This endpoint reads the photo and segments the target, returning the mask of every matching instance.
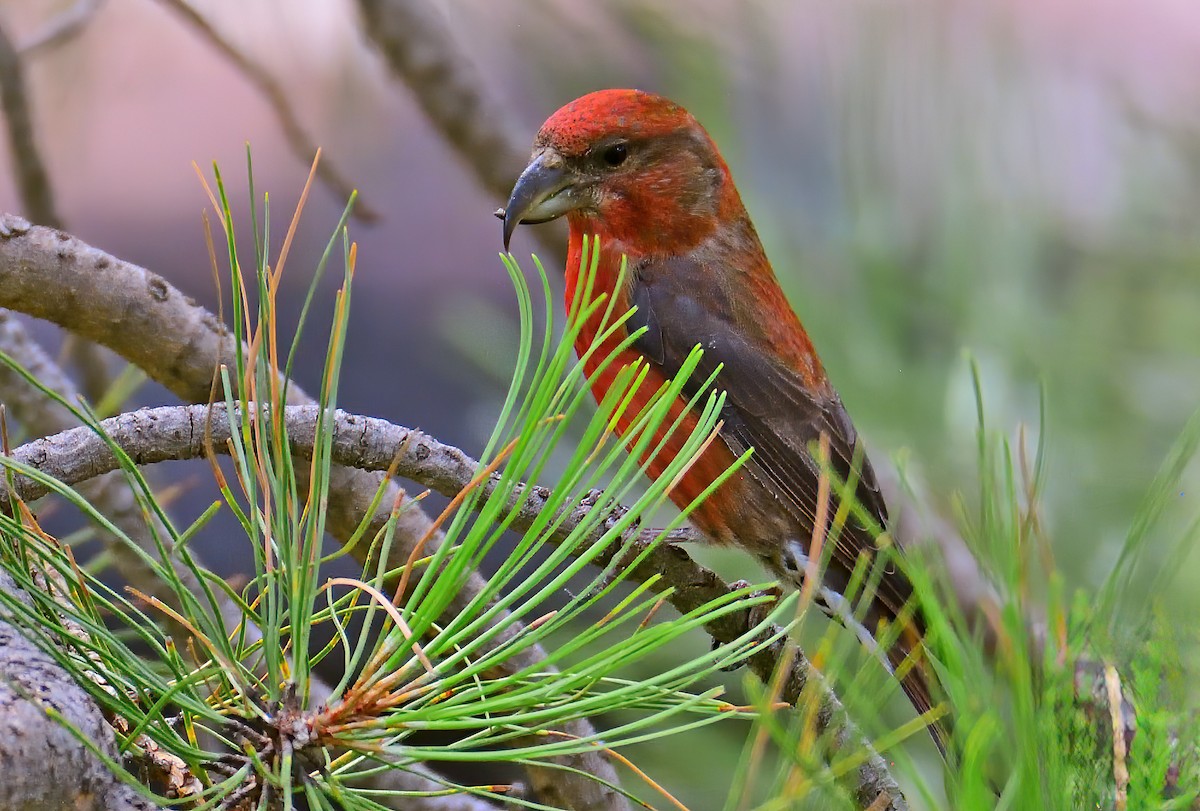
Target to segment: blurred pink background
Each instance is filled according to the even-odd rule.
[[[773,261],[875,458],[900,457],[930,481],[931,499],[948,512],[959,490],[969,511],[976,474],[975,406],[963,350],[979,359],[990,428],[1015,439],[1022,424],[1037,438],[1040,386],[1046,386],[1049,467],[1043,517],[1060,563],[1073,584],[1094,584],[1108,572],[1148,483],[1200,398],[1200,8],[1193,0],[764,0],[756,2],[656,0],[447,2],[436,4],[488,85],[531,139],[541,121],[561,104],[589,90],[621,84],[666,93],[690,108],[721,144]],[[362,33],[355,3],[342,0],[211,0],[193,6],[238,47],[273,73],[318,144],[382,216],[376,225],[351,223],[359,260],[340,404],[348,410],[390,418],[477,453],[491,427],[513,363],[515,306],[493,209],[504,202],[482,189]],[[270,192],[277,246],[309,168],[290,151],[266,100],[165,2],[108,0],[80,37],[28,61],[27,76],[37,131],[67,230],[106,250],[154,270],[209,307],[217,306],[199,215],[209,205],[191,163],[209,175],[216,159],[239,211],[246,212],[245,143],[252,145],[256,190]],[[318,186],[309,203],[288,269],[285,311],[295,312],[344,202]],[[0,20],[19,44],[72,3],[0,0]],[[298,381],[314,391],[323,359],[323,321],[309,332]],[[1184,486],[1163,531],[1164,551],[1194,510],[1196,486]],[[0,210],[21,213],[7,149],[0,149]],[[1194,589],[1178,587],[1168,596],[1182,616],[1195,616]],[[323,282],[319,313],[329,311],[339,266]],[[523,228],[512,246],[518,258],[539,247]],[[686,766],[717,781],[725,769],[697,760]],[[146,386],[139,403],[172,402],[168,393]],[[1177,584],[1200,575],[1192,558]]]

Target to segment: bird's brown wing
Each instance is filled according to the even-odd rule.
[[[775,349],[741,328],[719,290],[714,289],[711,270],[688,258],[636,263],[629,291],[629,302],[637,308],[626,325],[631,331],[645,328],[634,346],[667,377],[673,378],[697,344],[704,354],[684,391],[692,396],[719,367],[715,388],[726,390],[721,438],[737,455],[752,447],[754,452],[742,470],[762,483],[796,519],[796,537],[778,539],[779,544],[800,543],[807,552],[814,526],[821,466],[811,453],[822,434],[828,437],[831,468],[843,482],[857,480],[854,496],[875,523],[885,527],[887,512],[872,469],[858,445],[857,434],[838,396],[825,386],[825,393],[810,390],[800,372],[778,359]],[[913,587],[905,574],[892,565],[877,574],[874,596],[860,622],[840,597],[862,553],[874,560],[877,539],[864,523],[851,516],[833,543],[822,579],[833,595],[822,589],[821,601],[828,612],[859,634],[870,648],[878,650],[875,624],[881,621],[895,622],[910,601]],[[902,688],[920,714],[933,708],[933,688],[938,679],[925,657],[923,642],[923,618],[918,614],[905,618],[893,643],[881,652],[899,675]],[[944,721],[934,721],[929,728],[939,750],[945,756],[948,731]],[[837,514],[838,498],[833,491],[828,516]]]
[[[836,393],[825,396],[809,390],[800,374],[773,357],[770,347],[754,344],[713,289],[711,270],[686,257],[636,264],[629,292],[630,303],[638,309],[627,323],[630,330],[646,328],[634,346],[667,377],[674,377],[696,345],[705,353],[686,390],[692,394],[720,367],[715,387],[727,391],[721,437],[736,454],[753,446],[754,454],[743,469],[775,494],[798,522],[796,540],[807,547],[814,526],[821,466],[811,453],[822,434],[828,437],[832,470],[841,481],[857,480],[855,498],[872,519],[882,527],[888,516],[871,467],[858,445],[855,430]],[[875,543],[866,525],[851,517],[830,553],[829,584],[840,591],[863,551],[874,553]],[[909,599],[912,589],[903,575],[883,573],[875,594],[894,618]],[[838,504],[835,493],[827,515],[834,516]]]

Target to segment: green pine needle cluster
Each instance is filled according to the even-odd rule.
[[[645,368],[622,368],[607,400],[594,412],[571,342],[583,320],[602,313],[610,333],[627,316],[585,284],[564,338],[534,333],[534,297],[514,261],[505,258],[522,313],[517,371],[474,483],[495,479],[489,496],[470,486],[437,518],[440,544],[430,534],[397,564],[394,552],[396,518],[418,499],[383,504],[383,484],[374,498],[393,517],[379,535],[366,538],[367,520],[346,544],[330,552],[325,545],[331,471],[331,432],[357,255],[342,219],[326,248],[290,344],[279,333],[275,300],[296,220],[274,265],[268,260],[270,205],[253,222],[253,263],[244,267],[225,186],[217,172],[214,200],[226,244],[238,354],[234,367],[220,369],[220,391],[231,422],[230,468],[211,462],[222,497],[186,527],[175,524],[135,463],[110,443],[144,509],[166,529],[155,554],[146,554],[76,491],[27,466],[5,459],[6,471],[44,483],[113,540],[138,554],[166,587],[168,601],[116,588],[101,574],[75,565],[70,549],[43,533],[25,506],[0,518],[1,564],[34,600],[31,606],[5,595],[4,606],[119,724],[124,762],[109,765],[133,784],[128,768],[150,744],[181,759],[200,784],[187,799],[196,808],[291,807],[303,797],[309,808],[386,808],[386,798],[361,787],[361,780],[380,770],[449,761],[551,765],[553,757],[599,748],[612,750],[747,714],[719,698],[720,688],[693,689],[700,679],[736,664],[766,643],[760,628],[793,610],[782,600],[737,642],[690,658],[650,678],[628,678],[629,666],[718,617],[768,599],[747,587],[683,616],[658,615],[661,597],[625,574],[640,558],[590,568],[599,553],[623,543],[642,519],[665,504],[670,482],[692,462],[714,430],[722,403],[718,395],[696,405],[704,416],[659,482],[643,489],[643,464],[612,433],[614,415],[631,408],[629,395]],[[325,420],[316,437],[311,465],[292,457],[283,418],[298,342],[326,264],[337,255],[343,265],[318,399]],[[463,606],[456,599],[516,516],[524,483],[541,481],[549,457],[567,439],[573,445],[533,527],[522,533],[486,585]],[[221,510],[234,514],[254,555],[255,571],[239,589],[196,562],[189,544]],[[633,447],[649,451],[687,377],[682,375],[662,389],[634,420]],[[547,807],[507,792],[507,786],[461,784],[445,779],[445,792],[470,792],[533,808]],[[322,567],[362,546],[368,550],[360,576],[330,578]],[[567,721],[623,717],[587,739],[556,732]],[[551,541],[567,514],[588,497],[597,502],[565,541]],[[319,702],[312,701],[315,668],[333,663],[341,678]],[[83,424],[101,432],[97,414],[64,402]],[[550,285],[539,267],[544,307],[550,308]],[[435,742],[427,732],[451,733],[451,743]]]

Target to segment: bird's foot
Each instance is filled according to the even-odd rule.
[[[783,590],[776,582],[767,587],[753,592],[745,596],[750,598],[767,597],[768,599],[747,607],[745,614],[746,618],[746,630],[750,630],[762,624],[768,617],[783,594]],[[738,580],[729,584],[731,590],[745,589],[753,585],[747,580]],[[723,672],[734,672],[745,663],[740,661],[721,668]],[[716,651],[723,643],[714,638],[710,649]]]
[[[579,498],[576,509],[577,513],[589,513],[594,510],[609,507],[599,527],[602,532],[610,532],[624,517],[629,510],[618,504],[614,505],[603,490],[593,488]],[[591,598],[612,584],[618,578],[618,573],[633,565],[642,549],[632,548],[622,552],[614,563],[612,569],[598,580],[589,591],[584,594],[585,598]],[[624,531],[624,538],[634,536],[640,539],[642,533],[638,531],[639,524],[636,518],[631,526]]]

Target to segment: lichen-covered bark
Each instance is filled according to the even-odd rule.
[[[107,768],[70,730],[48,716],[44,709],[52,707],[110,758],[118,757],[113,732],[90,697],[57,664],[8,621],[12,614],[0,605],[0,719],[0,809],[21,809],[25,811],[92,811],[143,811],[157,807],[118,781]],[[12,595],[19,595],[15,582],[0,570],[0,590]]]

